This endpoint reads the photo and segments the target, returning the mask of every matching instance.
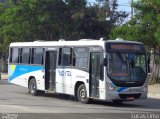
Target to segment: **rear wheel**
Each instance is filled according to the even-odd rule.
[[[38,93],[36,81],[34,78],[32,78],[29,83],[29,93],[32,95],[36,96]]]
[[[77,98],[79,102],[84,103],[89,103],[90,100],[87,96],[87,92],[85,84],[81,84],[78,88],[77,93]]]

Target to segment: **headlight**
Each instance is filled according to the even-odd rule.
[[[112,83],[106,83],[110,91],[111,91],[115,90],[116,86]]]

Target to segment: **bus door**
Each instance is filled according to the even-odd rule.
[[[91,52],[90,57],[90,74],[89,72],[90,76],[90,96],[93,97],[97,97],[98,99],[99,95],[99,86],[100,72],[100,59],[101,53],[97,52]]]
[[[46,51],[45,60],[45,88],[46,90],[55,91],[55,87],[56,81],[55,83],[56,75],[56,67],[57,55],[57,51]]]

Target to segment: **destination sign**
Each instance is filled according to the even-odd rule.
[[[111,49],[120,50],[133,50],[137,51],[141,50],[141,47],[137,45],[133,45],[119,44],[111,44]]]
[[[107,42],[106,47],[107,52],[114,52],[118,51],[120,52],[133,53],[131,52],[135,53],[134,52],[144,53],[145,52],[145,48],[144,45],[140,44],[134,44],[124,43],[126,44],[118,43],[108,43]]]

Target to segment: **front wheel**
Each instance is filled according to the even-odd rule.
[[[85,103],[89,103],[90,100],[87,96],[87,92],[85,84],[81,84],[78,88],[77,93],[77,98],[79,102],[87,104]]]

